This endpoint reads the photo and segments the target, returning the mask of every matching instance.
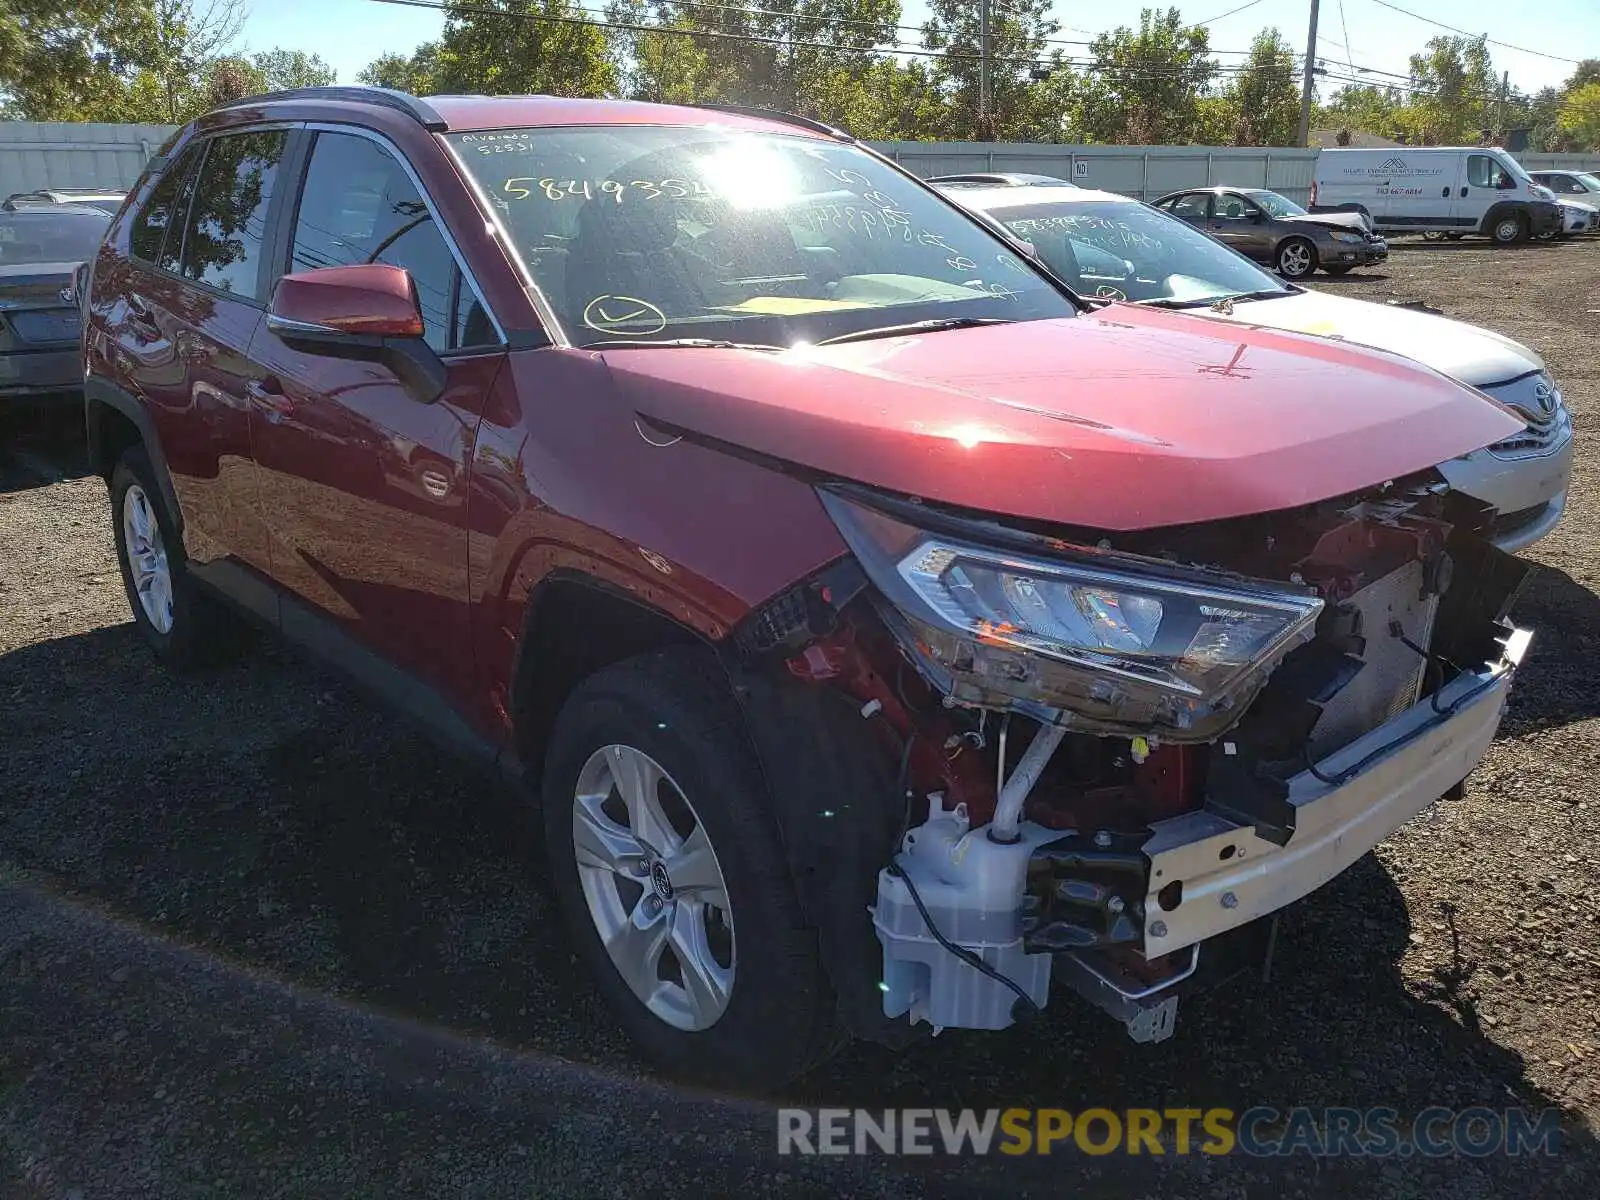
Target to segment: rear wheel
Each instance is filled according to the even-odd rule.
[[[1278,273],[1287,279],[1301,279],[1313,274],[1317,265],[1317,256],[1314,246],[1308,241],[1298,238],[1291,238],[1282,243],[1277,250],[1275,263]]]
[[[646,1056],[669,1073],[715,1082],[769,1087],[795,1077],[836,1046],[831,1001],[813,932],[805,927],[753,750],[721,670],[701,652],[669,651],[626,661],[597,673],[577,688],[557,719],[546,758],[544,812],[555,889],[578,949],[620,1022]]]
[[[1495,217],[1489,229],[1491,241],[1498,246],[1505,246],[1517,244],[1526,240],[1528,236],[1528,224],[1525,216],[1520,213],[1507,213]]]
[[[114,538],[125,588],[138,634],[163,661],[180,670],[210,662],[234,645],[241,630],[234,618],[215,599],[199,592],[187,571],[187,561],[175,521],[164,503],[155,470],[142,446],[134,446],[125,451],[114,469],[110,483]]]

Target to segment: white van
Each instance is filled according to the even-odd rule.
[[[1380,231],[1481,233],[1500,245],[1562,231],[1562,216],[1551,191],[1533,181],[1521,165],[1502,149],[1490,147],[1399,147],[1372,149],[1324,148],[1317,158],[1311,198],[1312,209],[1360,208]]]

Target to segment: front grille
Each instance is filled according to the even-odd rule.
[[[1484,392],[1510,407],[1527,422],[1524,430],[1510,438],[1489,447],[1491,453],[1502,458],[1535,457],[1547,453],[1570,434],[1570,416],[1559,393],[1542,377],[1528,377],[1506,385],[1483,388]],[[1548,389],[1548,401],[1541,405],[1537,393],[1540,388]]]
[[[1389,720],[1417,702],[1426,673],[1426,660],[1390,631],[1397,621],[1405,638],[1418,647],[1429,647],[1438,604],[1437,593],[1423,598],[1424,568],[1414,560],[1357,592],[1347,602],[1358,614],[1355,626],[1365,641],[1362,670],[1328,702],[1312,731],[1311,750],[1314,757],[1322,758]]]

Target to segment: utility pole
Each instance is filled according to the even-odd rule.
[[[1503,74],[1498,103],[1495,130],[1497,144],[1504,145],[1506,136],[1505,113],[1509,88],[1509,73],[1507,69]]]
[[[1314,91],[1314,71],[1316,52],[1319,6],[1319,0],[1311,0],[1308,38],[1304,64],[1301,104],[1298,132],[1297,145],[1305,148],[1308,144],[1311,113]]]
[[[980,62],[978,116],[978,140],[987,141],[992,139],[991,115],[990,32],[990,0],[979,0],[980,14]]]

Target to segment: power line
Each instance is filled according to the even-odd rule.
[[[1351,59],[1353,55],[1343,1],[1339,0],[1338,4],[1342,30],[1345,38],[1344,47],[1346,54],[1346,65],[1354,71],[1354,65]]]
[[[1578,65],[1581,61],[1515,45],[1455,27],[1422,15],[1383,0],[1372,0],[1378,5],[1420,21],[1476,40],[1480,37],[1490,44],[1515,51],[1570,64]]]
[[[448,0],[371,0],[377,3],[531,22],[540,22],[670,36],[738,41],[759,44],[822,49],[840,53],[895,55],[962,61],[980,61],[980,53],[901,47],[897,41],[885,48],[849,46],[836,43],[762,35],[595,19],[591,16],[608,16],[579,6],[573,10],[586,16],[561,15],[485,8]],[[990,55],[990,62],[1032,67],[1051,64],[1049,55]],[[1181,67],[1111,68],[1111,70],[1153,77],[1190,75],[1194,69]],[[1097,69],[1095,61],[1061,58],[1059,65],[1080,69]],[[1243,73],[1251,68],[1210,63],[1208,68],[1215,74]],[[700,7],[729,7],[701,3],[697,0],[679,0]],[[733,8],[729,11],[753,11]]]
[[[1256,6],[1262,0],[1248,0],[1247,3],[1218,15],[1194,23],[1194,27],[1208,25]]]
[[[447,0],[371,0],[377,3],[480,16],[632,32],[821,49],[844,53],[889,53],[937,59],[978,60],[981,56],[976,54],[895,47],[888,51],[880,51],[875,47],[852,47],[835,43],[716,31],[593,19],[573,16],[483,8]],[[1036,66],[1044,57],[991,56],[989,61]]]

